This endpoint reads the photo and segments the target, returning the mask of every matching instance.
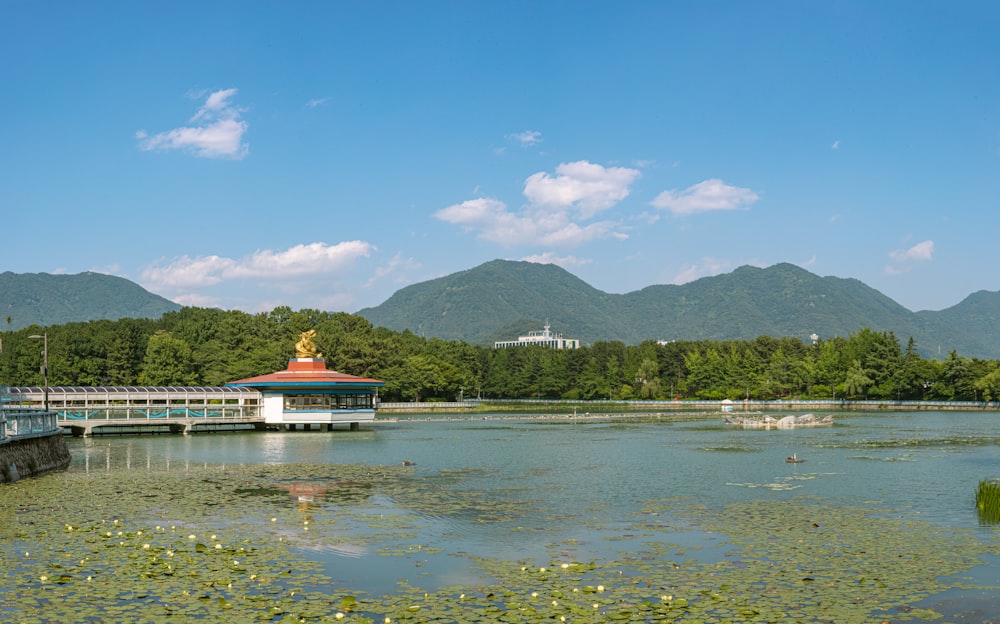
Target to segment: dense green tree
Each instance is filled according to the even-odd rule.
[[[609,386],[603,370],[596,357],[591,357],[584,368],[577,382],[575,389],[579,391],[579,396],[573,397],[586,400],[607,399],[609,392]]]
[[[641,363],[635,377],[635,387],[637,388],[639,398],[644,399],[655,399],[661,396],[662,388],[662,384],[659,377],[658,365],[656,361],[650,358],[645,358]]]
[[[867,375],[867,371],[862,366],[860,360],[856,359],[848,371],[844,383],[844,391],[848,396],[857,398],[865,396],[866,392],[873,384],[872,379]]]
[[[433,356],[423,355],[415,355],[407,358],[402,366],[398,367],[395,377],[387,383],[387,388],[394,392],[398,392],[403,398],[418,401],[433,399],[456,400],[461,384],[461,373],[456,367]]]
[[[139,383],[143,385],[158,386],[179,385],[196,385],[198,377],[195,371],[191,348],[184,340],[176,337],[165,331],[158,331],[151,336],[148,342],[142,370],[139,376]]]
[[[387,381],[381,395],[386,401],[421,398],[448,400],[460,397],[509,398],[625,399],[640,398],[764,399],[793,397],[838,398],[997,400],[1000,362],[965,358],[952,351],[944,360],[921,358],[911,337],[903,351],[894,333],[862,330],[847,337],[835,337],[807,344],[797,339],[762,336],[753,340],[645,342],[631,346],[618,342],[601,342],[572,351],[541,348],[493,349],[374,327],[358,315],[281,307],[259,314],[187,307],[154,320],[97,321],[1,332],[0,380],[13,385],[40,385],[43,343],[29,336],[48,336],[49,385],[218,384],[282,369],[293,355],[300,332],[315,328],[317,344],[331,369]]]
[[[987,364],[987,372],[974,383],[974,388],[978,393],[978,399],[982,401],[995,401],[1000,400],[1000,362],[993,362]]]
[[[940,379],[941,383],[938,392],[944,394],[948,399],[961,400],[973,400],[974,394],[973,384],[974,380],[971,373],[971,364],[970,360],[959,355],[955,351],[951,351],[943,363],[942,375]]]

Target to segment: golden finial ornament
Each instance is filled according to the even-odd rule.
[[[295,354],[296,358],[321,358],[322,354],[318,353],[315,345],[312,340],[316,335],[315,330],[311,329],[300,334],[300,339],[295,346]]]

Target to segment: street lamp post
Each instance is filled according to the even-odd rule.
[[[41,371],[43,375],[44,385],[44,407],[45,411],[49,411],[49,404],[48,365],[47,332],[42,335],[30,335],[29,338],[34,339],[43,339],[43,365]]]

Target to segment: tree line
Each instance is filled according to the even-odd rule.
[[[911,337],[904,348],[894,333],[863,329],[852,335],[805,343],[798,339],[762,336],[752,340],[647,342],[631,346],[618,341],[599,342],[573,350],[555,350],[542,347],[489,348],[375,327],[361,316],[282,307],[258,314],[188,307],[156,319],[102,320],[1,332],[0,383],[13,386],[42,385],[43,340],[31,336],[47,336],[49,386],[164,385],[210,386],[285,369],[300,333],[315,328],[315,342],[331,370],[383,380],[382,401],[454,400],[464,398],[528,398],[581,400],[610,399],[735,399],[770,400],[782,398],[1000,401],[1000,361],[965,358],[953,351],[941,360],[921,358]]]

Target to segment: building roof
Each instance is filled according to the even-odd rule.
[[[299,389],[310,388],[362,387],[383,386],[386,382],[379,380],[355,376],[326,369],[325,361],[320,358],[300,358],[290,360],[288,368],[282,371],[244,379],[228,382],[227,386],[243,386],[261,388],[295,388]]]

